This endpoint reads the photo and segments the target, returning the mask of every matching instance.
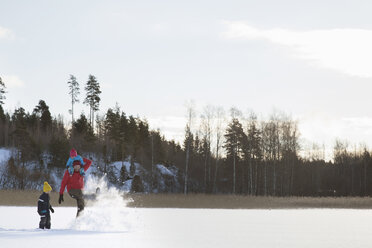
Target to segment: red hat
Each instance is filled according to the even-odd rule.
[[[73,162],[73,166],[78,165],[80,165],[81,167],[81,162],[78,160],[74,160]]]
[[[75,149],[71,149],[70,152],[70,157],[76,157],[77,155],[77,151]]]

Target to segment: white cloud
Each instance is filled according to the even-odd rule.
[[[6,87],[9,88],[19,88],[24,86],[25,85],[23,81],[17,76],[13,75],[6,75],[2,76],[2,79],[5,84]]]
[[[245,22],[237,21],[222,21],[227,30],[221,34],[225,39],[240,40],[264,40],[290,48],[295,58],[307,60],[313,65],[338,71],[348,75],[371,78],[372,76],[372,30],[362,29],[334,29],[324,30],[296,31],[285,29],[259,29],[251,26]]]
[[[14,37],[14,33],[10,30],[6,28],[0,26],[0,39],[13,39]]]
[[[161,133],[168,139],[172,139],[178,142],[182,143],[184,132],[184,127],[186,124],[186,120],[184,117],[172,116],[166,116],[164,117],[152,117],[148,118],[148,121],[151,129],[160,129]]]

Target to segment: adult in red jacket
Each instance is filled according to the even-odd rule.
[[[82,166],[80,161],[76,159],[73,163],[74,172],[71,176],[67,169],[65,171],[62,181],[60,189],[59,204],[64,201],[63,196],[64,190],[65,192],[65,188],[67,185],[67,190],[69,194],[72,198],[76,199],[77,203],[78,210],[77,213],[77,217],[84,209],[85,204],[84,202],[83,195],[82,191],[84,187],[84,173],[82,173],[81,168],[83,168],[84,172],[88,170],[88,169],[91,165],[92,161],[88,159],[84,158],[83,157],[84,165],[85,166]]]

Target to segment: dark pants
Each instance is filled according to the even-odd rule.
[[[68,192],[72,198],[74,198],[77,202],[78,211],[77,212],[77,218],[84,209],[85,204],[82,191],[81,189],[70,189],[70,191]]]
[[[50,229],[51,227],[51,220],[50,213],[46,213],[40,216],[41,217],[39,225],[39,228],[44,229],[44,228],[46,229]]]

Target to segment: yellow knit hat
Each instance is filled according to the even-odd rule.
[[[43,188],[43,192],[45,192],[52,191],[52,187],[48,184],[49,183],[45,181],[44,184]]]

